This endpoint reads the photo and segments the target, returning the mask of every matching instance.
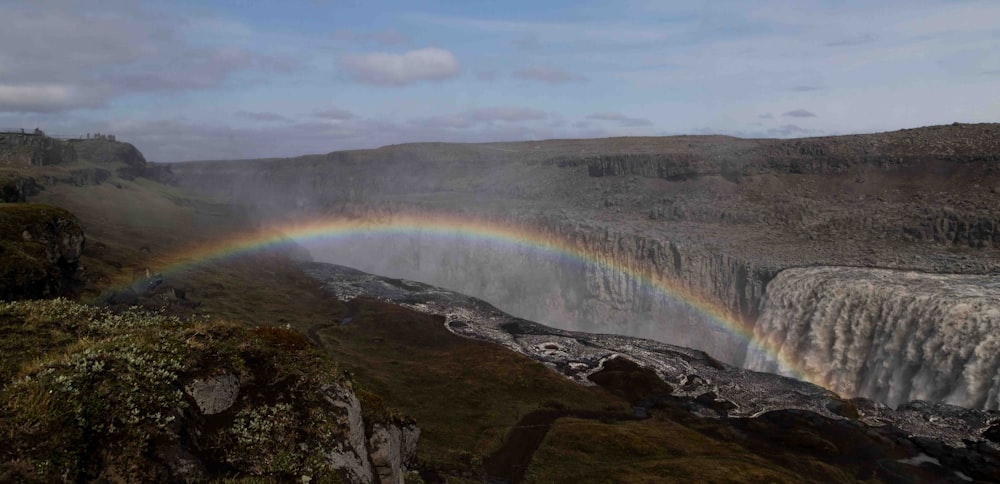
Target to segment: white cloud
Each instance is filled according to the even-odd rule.
[[[53,0],[45,2],[19,2],[0,4],[0,68],[3,78],[0,112],[49,112],[98,107],[117,97],[161,91],[191,90],[217,87],[237,71],[258,70],[270,72],[291,68],[295,63],[276,55],[260,55],[235,46],[217,45],[195,45],[185,35],[192,32],[189,21],[167,15],[155,14],[130,2],[73,2]]]
[[[356,82],[382,86],[404,86],[420,81],[439,81],[459,76],[460,68],[458,60],[450,51],[438,48],[428,47],[399,54],[387,53],[374,53],[363,55],[352,55],[341,58],[339,64]]]

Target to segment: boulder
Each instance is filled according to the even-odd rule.
[[[239,393],[240,384],[239,380],[235,375],[228,373],[193,380],[184,387],[186,394],[192,398],[203,415],[212,415],[224,412],[234,404]]]

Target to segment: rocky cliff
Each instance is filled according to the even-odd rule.
[[[71,145],[65,142],[41,135],[30,134],[0,133],[0,165],[17,166],[43,166],[75,162],[78,155]]]
[[[78,264],[84,245],[85,239],[82,229],[75,216],[65,210],[49,206],[30,204],[0,204],[0,274],[0,299],[15,299],[49,297],[65,294],[72,290],[76,279]]]
[[[131,144],[107,139],[74,139],[64,140],[51,138],[41,134],[0,133],[0,165],[15,169],[29,167],[47,167],[61,165],[73,165],[80,163],[88,166],[70,173],[69,182],[77,184],[95,184],[93,180],[94,176],[107,178],[111,173],[106,169],[93,167],[99,165],[115,168],[115,172],[120,178],[128,180],[141,177],[171,184],[175,180],[168,166],[148,163],[140,151]]]
[[[772,348],[789,364],[814,378],[817,383],[845,395],[862,396],[895,405],[913,400],[941,402],[981,409],[1000,410],[1000,277],[990,276],[924,273],[841,267],[816,267],[784,270],[769,283],[753,336],[767,348]],[[747,355],[746,368],[777,373],[781,368],[774,355],[760,350]]]

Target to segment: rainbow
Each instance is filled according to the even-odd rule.
[[[645,268],[628,266],[593,250],[581,247],[566,238],[523,226],[516,226],[464,216],[420,214],[387,216],[379,219],[339,218],[325,218],[299,222],[271,225],[262,230],[244,233],[192,247],[178,252],[167,258],[170,262],[157,270],[164,275],[175,274],[207,264],[257,252],[276,249],[293,242],[307,244],[367,235],[411,235],[418,234],[506,244],[565,258],[621,273],[658,292],[667,296],[706,318],[719,328],[747,342],[750,348],[762,351],[777,361],[782,373],[805,381],[813,381],[807,372],[784,356],[778,349],[753,337],[752,327],[719,304],[686,288],[678,281],[660,276]]]

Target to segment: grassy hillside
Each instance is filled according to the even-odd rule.
[[[1,348],[0,377],[5,384],[0,395],[0,437],[6,443],[0,451],[0,481],[79,481],[92,479],[128,482],[177,479],[178,471],[170,463],[188,461],[215,463],[195,474],[203,477],[268,476],[280,479],[309,475],[322,479],[337,479],[337,472],[322,459],[331,435],[340,433],[333,413],[317,413],[327,407],[319,388],[342,380],[336,363],[307,343],[297,332],[270,327],[252,328],[204,319],[189,320],[132,309],[113,313],[59,299],[50,301],[0,303]],[[241,389],[242,397],[228,416],[201,415],[186,402],[181,387],[196,378],[214,375],[221,371],[231,372],[243,380],[256,382]],[[279,377],[284,380],[280,386],[270,383]]]

